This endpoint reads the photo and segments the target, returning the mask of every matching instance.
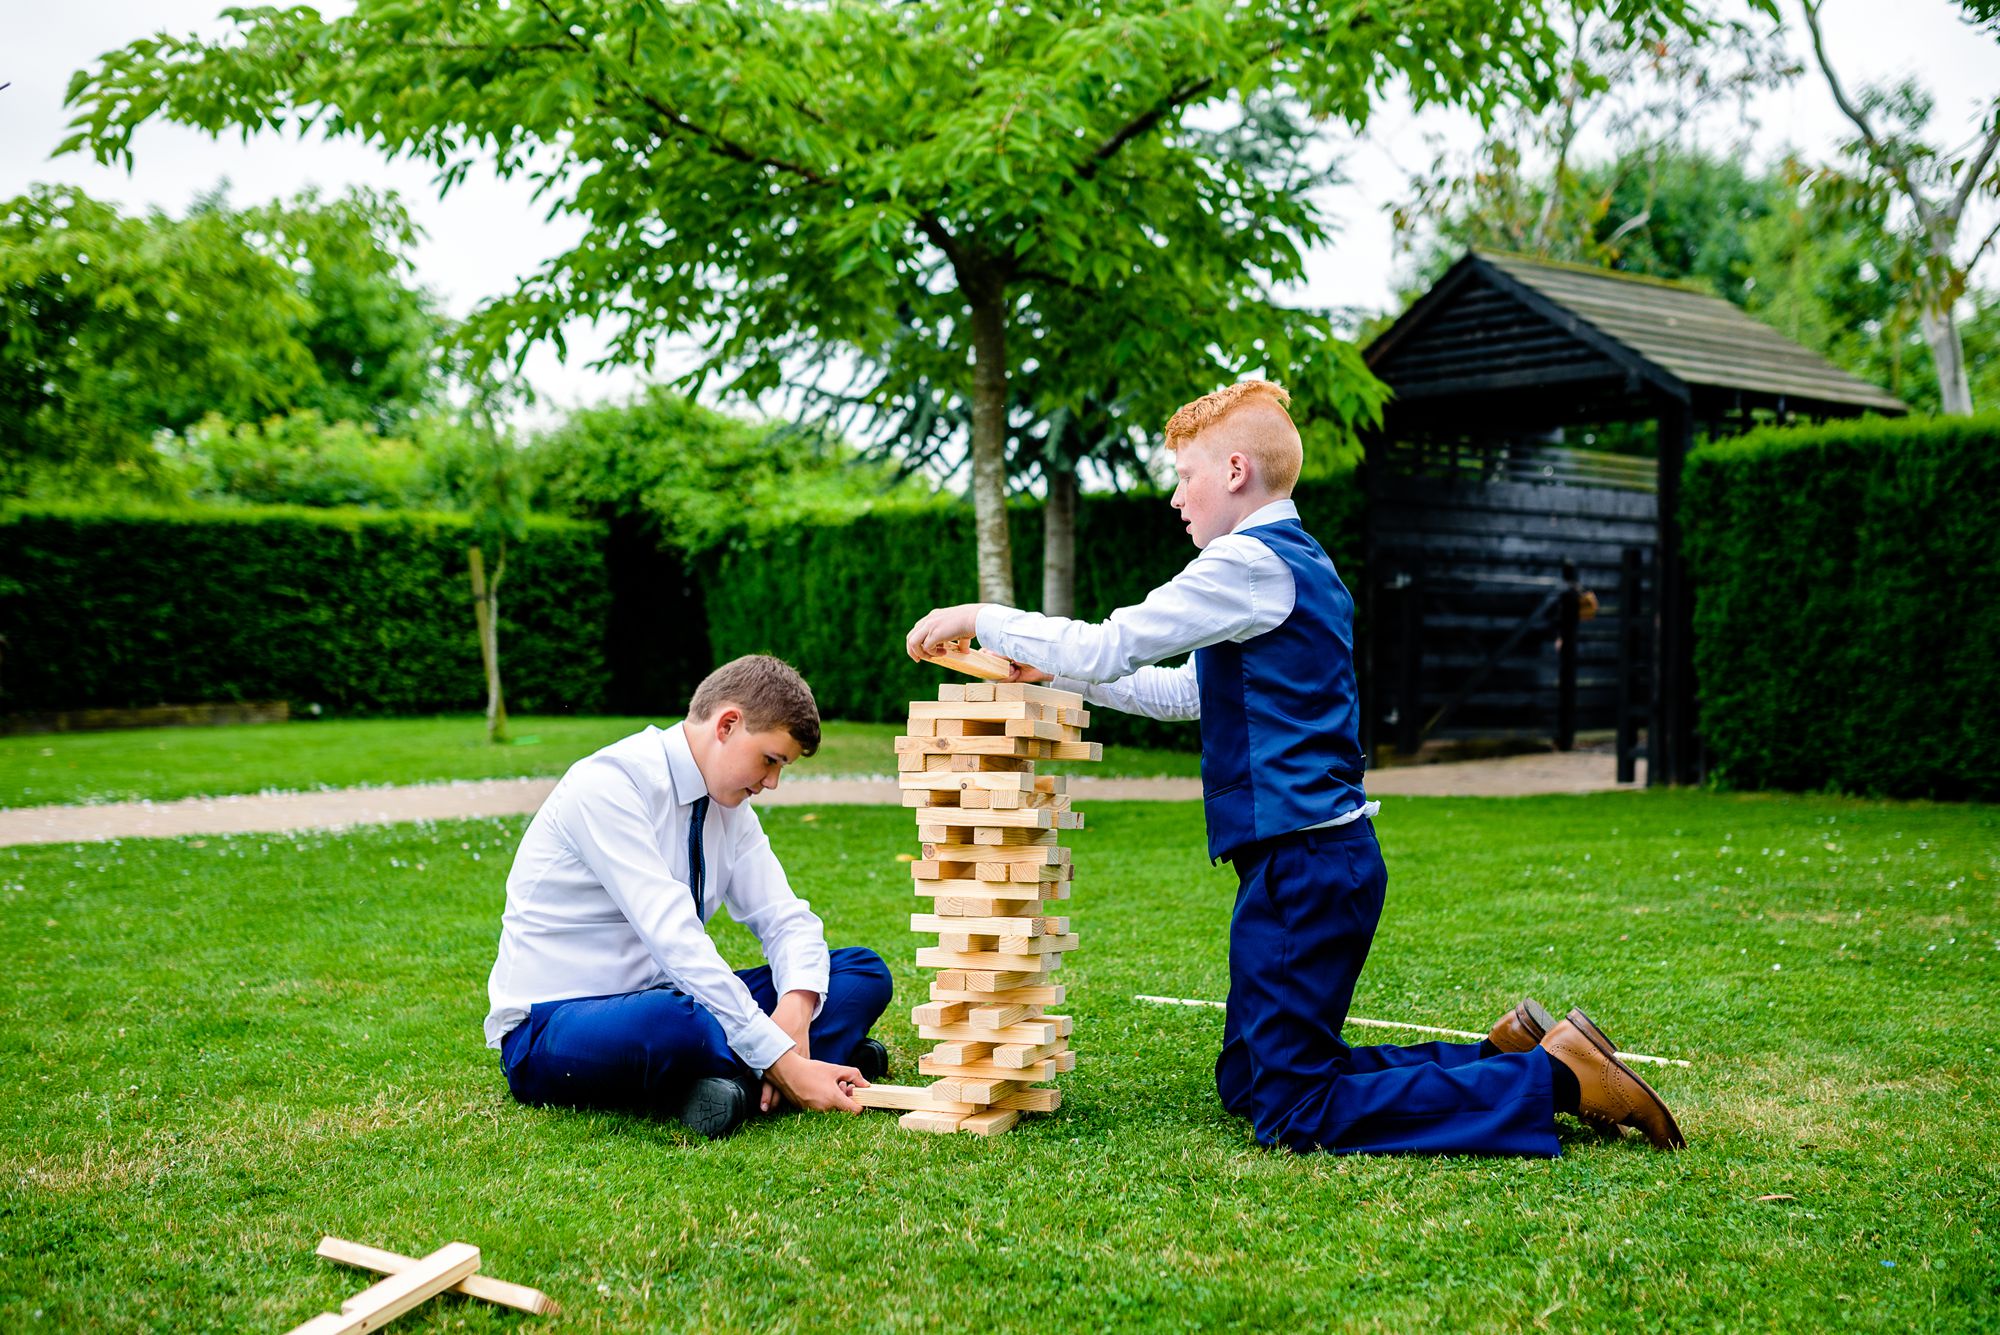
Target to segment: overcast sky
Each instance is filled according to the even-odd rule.
[[[62,94],[71,74],[101,53],[157,31],[220,33],[221,0],[0,0],[0,83],[13,82],[0,95],[0,199],[38,182],[68,182],[134,211],[156,206],[179,214],[194,195],[227,178],[236,204],[258,203],[315,185],[332,194],[353,183],[399,191],[428,236],[414,255],[419,277],[459,316],[571,244],[581,229],[575,222],[545,222],[523,184],[477,173],[440,201],[426,165],[389,161],[353,142],[262,137],[213,139],[173,125],[150,125],[136,135],[134,171],[99,167],[83,156],[49,157],[67,131]],[[1823,13],[1831,54],[1848,87],[1915,73],[1938,98],[1937,124],[1967,135],[2000,84],[2000,42],[1965,26],[1947,0],[1827,0]],[[1407,173],[1430,163],[1435,137],[1462,144],[1472,136],[1465,118],[1432,113],[1417,118],[1395,103],[1386,105],[1344,160],[1351,182],[1330,197],[1343,234],[1310,256],[1310,280],[1295,298],[1314,305],[1387,306],[1397,265],[1387,208],[1406,194]],[[1810,71],[1788,88],[1760,97],[1752,107],[1758,156],[1771,157],[1789,143],[1812,155],[1826,155],[1849,133],[1816,73]],[[624,395],[638,382],[633,371],[592,372],[584,365],[603,342],[584,327],[571,331],[568,365],[544,348],[530,358],[528,376],[545,401],[536,418],[568,405]],[[1796,33],[1792,43],[1801,61],[1809,54]],[[350,5],[324,4],[321,12],[338,13]],[[1786,0],[1788,17],[1796,21],[1795,0]]]

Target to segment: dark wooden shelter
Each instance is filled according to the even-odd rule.
[[[1427,739],[1550,734],[1566,750],[1579,729],[1616,729],[1623,780],[1646,757],[1649,782],[1695,783],[1701,775],[1694,706],[1692,605],[1676,516],[1681,468],[1698,435],[1732,434],[1756,423],[1906,412],[1905,405],[1712,295],[1651,279],[1476,250],[1466,255],[1365,350],[1369,366],[1394,391],[1381,428],[1366,441],[1368,686],[1364,719],[1371,746],[1387,741],[1409,754]]]

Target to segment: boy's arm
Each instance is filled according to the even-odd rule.
[[[1076,691],[1092,704],[1162,720],[1194,720],[1200,718],[1200,698],[1194,662],[1190,661],[1177,667],[1144,667],[1125,677],[1109,683],[1091,683],[1072,678],[1052,677],[1049,684],[1058,689]]]
[[[816,1019],[824,1006],[831,968],[823,923],[791,887],[754,810],[746,805],[741,820],[724,901],[731,915],[754,934],[772,970],[772,983],[781,1001],[793,993],[810,993],[814,1000],[805,1021]]]
[[[1087,683],[1114,683],[1134,676],[1136,670],[1215,643],[1249,639],[1281,625],[1294,609],[1296,593],[1290,569],[1263,542],[1240,534],[1217,538],[1170,582],[1155,589],[1141,603],[1116,610],[1101,624],[1045,615],[989,604],[979,608],[973,622],[984,647],[1059,676]],[[1182,699],[1194,676],[1190,668],[1184,681],[1174,681],[1172,699]]]

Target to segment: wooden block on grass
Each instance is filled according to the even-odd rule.
[[[531,1287],[493,1278],[474,1272],[448,1291],[459,1293],[488,1302],[538,1315],[559,1314],[560,1306],[545,1293]],[[419,1264],[419,1259],[393,1252],[324,1235],[316,1249],[316,1254],[327,1259],[382,1274],[399,1274]]]
[[[939,1133],[952,1133],[957,1131],[963,1119],[962,1114],[919,1110],[904,1112],[899,1119],[899,1125],[906,1129]]]
[[[1006,1072],[997,1077],[954,1077],[936,1082],[930,1088],[939,1101],[987,1105],[1021,1090],[1017,1072]]]
[[[1058,1088],[1044,1086],[1023,1089],[994,1101],[993,1107],[1027,1113],[1047,1113],[1056,1111],[1061,1105],[1061,1092]]]
[[[965,1118],[958,1126],[959,1132],[987,1136],[1000,1134],[1010,1129],[1019,1121],[1020,1113],[1014,1110],[992,1109]]]
[[[479,1269],[480,1249],[465,1243],[449,1243],[401,1271],[366,1288],[343,1303],[339,1314],[325,1313],[295,1328],[293,1335],[358,1335],[376,1329],[433,1296],[453,1288]]]

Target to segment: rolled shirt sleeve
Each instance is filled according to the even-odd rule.
[[[614,904],[632,926],[672,986],[689,995],[717,1020],[731,1049],[753,1070],[765,1071],[795,1043],[759,1006],[741,979],[728,967],[696,914],[690,887],[672,873],[659,852],[645,799],[628,777],[615,768],[593,787],[589,800],[574,802],[564,822],[574,853],[599,881]]]

